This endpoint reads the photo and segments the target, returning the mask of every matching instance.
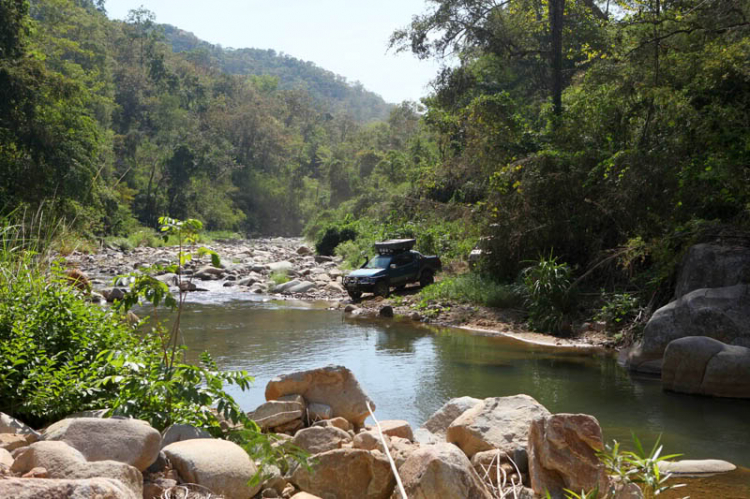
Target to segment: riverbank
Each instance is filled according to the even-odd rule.
[[[615,347],[614,341],[604,333],[601,324],[588,323],[578,327],[572,337],[560,338],[531,331],[525,326],[524,311],[513,309],[500,309],[443,301],[425,306],[421,302],[418,285],[411,285],[402,290],[392,292],[388,299],[368,294],[354,304],[341,284],[341,277],[347,273],[339,258],[316,256],[302,238],[269,238],[271,239],[237,240],[211,243],[206,246],[220,255],[223,268],[212,270],[208,258],[196,258],[186,264],[182,277],[184,287],[191,293],[231,293],[240,297],[246,293],[250,295],[266,295],[272,298],[330,302],[331,308],[342,309],[353,304],[367,316],[378,316],[382,307],[392,307],[393,314],[426,324],[464,329],[485,335],[500,335],[533,344],[564,348],[582,348],[611,349]],[[74,252],[65,257],[66,265],[87,275],[93,289],[92,300],[112,301],[127,291],[128,277],[117,280],[116,276],[152,269],[158,279],[169,284],[176,293],[178,281],[177,276],[155,269],[174,261],[178,250],[176,247],[122,249],[111,246],[92,254]]]

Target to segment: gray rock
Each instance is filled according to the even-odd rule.
[[[246,499],[255,495],[260,489],[261,485],[250,486],[249,482],[257,471],[256,466],[245,451],[235,443],[226,440],[214,439],[195,439],[174,443],[164,448],[164,452],[170,460],[173,466],[185,482],[198,484],[206,487],[216,494],[222,495],[229,499]]]
[[[32,441],[40,440],[41,434],[17,419],[4,413],[0,412],[0,433],[11,433],[15,434],[28,435],[32,436]]]
[[[311,403],[307,409],[307,414],[310,421],[314,421],[330,419],[332,416],[332,409],[329,405],[320,403]]]
[[[693,476],[710,475],[734,471],[738,468],[733,464],[726,461],[714,459],[707,459],[703,460],[692,460],[670,461],[664,461],[659,463],[659,468],[662,473],[670,473],[681,476]]]
[[[70,418],[60,421],[47,428],[42,436],[44,440],[53,441],[62,441],[81,452],[88,461],[113,460],[129,464],[140,470],[144,470],[156,460],[161,446],[161,434],[144,421],[128,419]]]
[[[407,496],[417,498],[462,499],[470,498],[475,499],[489,499],[493,497],[472,466],[468,458],[455,446],[445,443],[440,443],[435,445],[423,447],[412,452],[407,458],[399,470]],[[401,496],[396,490],[391,498],[397,499]]]
[[[389,305],[384,305],[386,306],[381,307],[379,311],[379,316],[382,317],[389,318],[393,318],[394,316],[394,312],[393,307]]]
[[[715,288],[732,286],[738,284],[750,284],[750,248],[733,246],[724,246],[713,244],[697,244],[690,248],[684,258],[677,279],[674,298],[678,298],[694,290],[704,288]]]
[[[316,287],[315,283],[307,281],[301,281],[297,285],[290,287],[285,290],[286,293],[290,293],[294,294],[299,293],[305,293],[315,288]]]
[[[271,272],[280,271],[284,271],[288,272],[293,270],[294,266],[291,262],[287,261],[281,261],[268,264],[267,267]]]
[[[662,385],[665,390],[685,393],[738,398],[750,398],[750,349],[744,347],[728,345],[707,337],[685,337],[671,342],[666,348],[662,372]]]
[[[187,440],[201,438],[213,438],[209,433],[202,429],[197,428],[191,425],[183,424],[172,424],[162,432],[162,448],[172,443]]]
[[[335,427],[330,426],[328,427],[315,426],[303,429],[298,431],[291,442],[296,446],[311,454],[316,454],[335,449],[341,448],[343,443],[352,441],[350,436],[347,432]]]
[[[275,292],[279,293],[283,293],[288,292],[288,290],[302,283],[301,282],[301,281],[296,280],[292,280],[287,282],[274,286],[272,290]]]
[[[531,421],[538,417],[550,416],[549,411],[542,405],[530,396],[521,394],[507,397],[486,398],[482,404],[469,409],[451,423],[446,434],[446,441],[455,444],[470,458],[477,452],[494,449],[498,449],[511,455],[519,448],[526,448]]]
[[[646,326],[643,341],[630,352],[627,362],[630,369],[640,371],[653,370],[661,359],[668,344],[674,340],[690,336],[704,336],[713,338],[727,344],[750,346],[750,285],[739,284],[734,286],[727,287],[695,290],[670,303],[656,311]]]
[[[478,405],[483,403],[483,400],[471,397],[465,396],[451,399],[447,402],[439,409],[425,422],[420,430],[425,430],[436,437],[443,441],[448,428],[452,422],[468,410]],[[421,433],[418,429],[417,434]]]
[[[197,270],[193,277],[203,280],[216,280],[221,279],[225,275],[226,271],[225,269],[213,267],[214,266],[204,266]]]
[[[299,402],[289,401],[271,400],[261,405],[252,413],[247,415],[253,420],[262,428],[265,429],[277,427],[293,421],[302,418],[304,413],[304,408]]]
[[[277,376],[266,385],[265,398],[270,401],[289,394],[300,394],[310,403],[323,403],[332,407],[332,417],[342,416],[357,427],[361,427],[369,414],[366,403],[369,401],[373,411],[375,408],[374,404],[364,392],[350,370],[342,366],[326,366],[326,367]]]
[[[0,481],[0,497],[18,499],[89,499],[93,498],[102,499],[142,499],[142,495],[137,495],[118,480],[106,478],[74,479],[25,478],[7,478]]]

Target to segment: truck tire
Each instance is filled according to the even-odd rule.
[[[359,301],[362,295],[362,291],[357,291],[349,290],[347,291],[351,299],[355,302]]]
[[[383,280],[376,282],[373,292],[377,296],[381,296],[387,298],[389,295],[389,290],[390,292],[389,286],[387,282]]]
[[[427,269],[422,272],[422,273],[420,277],[420,285],[421,287],[425,287],[429,285],[434,283],[434,274],[432,270]]]

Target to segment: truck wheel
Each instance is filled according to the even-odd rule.
[[[363,293],[359,291],[355,291],[349,290],[347,291],[351,299],[355,302],[359,301]]]
[[[420,278],[420,285],[421,287],[425,287],[429,285],[434,283],[434,275],[432,271],[430,270],[424,270],[421,275]]]
[[[382,281],[377,282],[374,287],[374,294],[377,296],[388,297],[389,295],[389,286],[386,281]]]

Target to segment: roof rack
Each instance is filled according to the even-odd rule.
[[[416,239],[392,239],[387,241],[377,242],[374,245],[378,253],[382,255],[387,255],[399,253],[411,250],[414,246],[416,242]]]

